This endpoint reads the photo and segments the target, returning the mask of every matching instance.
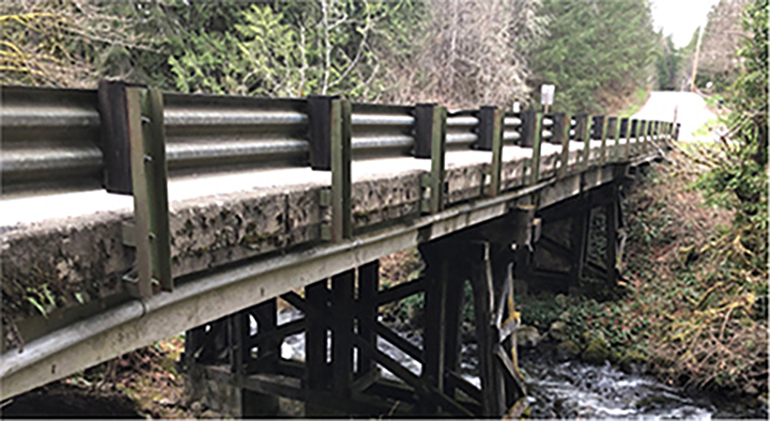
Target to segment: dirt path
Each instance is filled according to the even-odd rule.
[[[688,141],[693,139],[692,133],[711,119],[716,118],[716,114],[709,110],[706,103],[702,97],[694,93],[688,92],[662,91],[653,91],[645,104],[632,118],[654,120],[672,121],[675,113],[677,114],[676,121],[682,124],[680,132],[680,140],[684,141]]]

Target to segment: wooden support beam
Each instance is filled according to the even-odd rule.
[[[281,342],[287,337],[303,332],[306,328],[306,318],[301,318],[290,321],[280,325],[272,332],[259,332],[258,335],[252,338],[252,345],[257,347],[258,341],[262,340],[262,339]]]
[[[448,259],[438,261],[434,260],[428,267],[426,292],[425,297],[425,309],[423,331],[423,340],[424,360],[421,375],[422,379],[440,390],[444,390],[444,375],[446,352],[446,320],[449,310],[447,306],[448,282],[450,267],[450,263]],[[422,409],[428,413],[435,413],[436,409],[427,406]],[[455,312],[459,309],[451,309]]]
[[[327,389],[331,378],[331,371],[327,359],[327,341],[328,317],[325,311],[328,307],[328,296],[327,281],[323,280],[305,287],[305,296],[306,304],[305,312],[307,323],[305,343],[306,367],[306,387],[311,390],[318,391]]]
[[[370,417],[376,418],[387,415],[392,412],[394,415],[407,416],[412,413],[412,405],[407,403],[396,405],[392,402],[379,397],[362,394],[356,394],[346,399],[337,398],[329,392],[319,391],[310,391],[302,387],[301,379],[284,375],[263,373],[240,377],[234,376],[221,367],[211,366],[206,369],[211,379],[221,382],[230,384],[258,393],[284,397],[289,399],[303,401],[309,404],[336,410],[349,416]]]
[[[248,337],[249,332],[248,315],[246,312],[238,312],[227,317],[227,327],[228,345],[227,349],[230,363],[230,369],[232,373],[241,374],[245,373],[245,367],[250,357],[249,346],[250,341]]]
[[[478,342],[479,367],[482,389],[482,417],[500,417],[505,413],[504,380],[494,361],[494,348],[499,342],[499,332],[496,328],[493,318],[494,299],[492,271],[490,256],[490,243],[482,243],[477,245],[475,254],[480,261],[475,261],[471,279],[474,295],[474,309],[476,325],[476,334]]]
[[[258,358],[268,363],[268,367],[275,367],[281,355],[281,345],[283,337],[278,335],[277,316],[277,304],[274,298],[253,307],[251,312],[257,323],[257,335],[255,340],[258,350],[257,354]],[[248,318],[246,318],[246,329],[249,329]],[[275,371],[268,369],[268,373]]]
[[[375,333],[422,364],[425,360],[424,355],[422,350],[388,328],[379,322],[375,322],[374,328]]]
[[[579,281],[586,258],[591,211],[589,209],[576,213],[572,220],[570,234],[571,232],[570,245],[572,258],[570,265],[574,281]]]
[[[358,294],[357,301],[359,309],[357,331],[358,335],[364,340],[371,343],[376,343],[376,332],[371,326],[377,322],[378,310],[379,268],[379,259],[362,266],[358,269]],[[356,369],[356,378],[359,379],[367,375],[372,372],[379,373],[373,361],[369,356],[364,356],[359,348],[357,356],[358,366]]]
[[[460,329],[463,317],[464,295],[464,286],[466,279],[462,274],[455,266],[449,275],[449,283],[447,289],[446,304],[447,312],[445,320],[445,341],[444,372],[445,374],[458,368],[461,350],[461,344]],[[444,390],[449,396],[454,396],[452,386],[447,384],[445,379]],[[457,259],[453,260],[457,265]]]
[[[426,280],[423,276],[414,280],[397,285],[379,292],[377,295],[377,305],[380,306],[387,304],[424,291],[426,283]]]
[[[293,291],[289,291],[289,292],[282,294],[281,297],[283,300],[287,302],[298,310],[305,312],[306,303],[304,299],[300,295]]]
[[[331,278],[332,290],[331,296],[333,321],[332,328],[332,395],[346,398],[350,396],[353,379],[353,348],[352,339],[354,332],[354,318],[355,314],[354,303],[354,292],[355,270],[348,270]]]
[[[364,352],[369,354],[373,359],[411,387],[423,398],[433,402],[450,414],[457,416],[474,417],[474,414],[457,402],[430,384],[424,381],[370,343],[364,341],[359,337],[355,336],[354,341]]]
[[[605,205],[606,233],[606,256],[607,278],[608,282],[613,286],[617,281],[618,234],[618,204],[616,202]]]
[[[541,236],[538,246],[542,246],[552,252],[571,259],[573,252],[571,249],[546,236]],[[585,262],[585,265],[591,267],[595,270],[600,272],[606,269],[589,260]],[[538,271],[544,271],[556,275],[562,274],[562,272],[556,271],[551,271],[538,268],[534,269]]]
[[[458,389],[464,393],[465,395],[481,404],[482,400],[482,391],[468,381],[455,371],[447,371],[447,382],[449,387],[453,389]]]

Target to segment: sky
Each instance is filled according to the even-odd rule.
[[[689,43],[696,28],[705,26],[708,13],[713,5],[720,0],[652,0],[652,12],[655,30],[663,29],[664,35],[671,35],[674,43],[676,47],[683,47]]]

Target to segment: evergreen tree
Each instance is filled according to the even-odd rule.
[[[592,113],[601,112],[610,101],[620,96],[626,96],[638,87],[644,85],[652,73],[649,67],[652,63],[656,37],[652,27],[651,12],[646,0],[613,1],[593,0],[578,1],[546,0],[544,4],[545,13],[550,16],[549,35],[537,50],[532,61],[536,75],[531,82],[536,86],[545,83],[555,83],[557,91],[554,108],[566,111]]]

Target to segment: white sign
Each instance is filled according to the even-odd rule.
[[[552,105],[553,103],[555,90],[555,86],[551,84],[545,84],[541,86],[541,105]]]

